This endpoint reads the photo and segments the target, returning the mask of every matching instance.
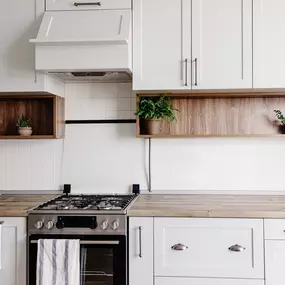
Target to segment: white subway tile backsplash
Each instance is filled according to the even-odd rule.
[[[119,111],[118,114],[119,119],[130,119],[130,111]]]
[[[67,119],[87,120],[102,119],[129,119],[134,117],[130,114],[131,108],[131,97],[136,95],[132,93],[131,84],[126,83],[118,84],[108,83],[94,84],[80,83],[76,84],[72,83],[67,85],[66,90],[66,113]]]
[[[65,142],[64,163],[64,182],[72,185],[73,191],[79,192],[116,193],[127,193],[130,189],[131,184],[136,183],[140,183],[145,190],[147,187],[144,172],[144,141],[134,137],[135,125],[129,124],[120,125],[111,124],[109,125],[68,125]]]
[[[122,84],[117,84],[118,92],[118,97],[121,98],[129,98],[135,95],[132,94],[132,84],[130,83],[120,83]]]
[[[134,96],[135,97],[131,97],[131,110],[134,111],[135,111],[137,107],[136,106],[136,97]]]
[[[130,111],[131,107],[130,102],[130,98],[120,98],[118,101],[118,109],[121,111]]]

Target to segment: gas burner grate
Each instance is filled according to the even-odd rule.
[[[54,199],[41,205],[34,210],[55,210],[53,211],[62,210],[100,210],[125,210],[127,207],[135,197],[134,195],[70,195],[66,196],[61,196]]]

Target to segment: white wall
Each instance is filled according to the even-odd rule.
[[[0,190],[59,190],[62,173],[62,154],[63,140],[0,140]]]
[[[74,192],[104,193],[108,192],[124,193],[128,191],[131,184],[140,183],[145,190],[147,186],[147,153],[148,141],[135,138],[135,124],[105,124],[103,125],[66,125],[66,140],[14,141],[0,141],[0,190],[32,190],[59,189],[61,184],[70,183]],[[285,153],[285,138],[195,138],[193,139],[160,139],[152,140],[152,189],[157,190],[259,190],[274,191],[285,190],[285,179],[283,173],[283,169]],[[67,84],[66,89],[66,119],[75,119],[134,118],[135,102],[135,94],[131,94],[131,84]]]

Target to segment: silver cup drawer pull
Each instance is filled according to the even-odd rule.
[[[180,243],[174,245],[170,248],[173,250],[180,251],[184,251],[188,249],[188,246],[184,245]]]
[[[230,250],[228,251],[237,252],[242,252],[247,248],[240,246],[242,245],[235,244],[237,245],[234,245],[228,248]]]

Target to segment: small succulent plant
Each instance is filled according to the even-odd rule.
[[[31,127],[31,119],[23,115],[18,119],[17,123],[16,121],[16,126],[20,128],[29,127]]]

